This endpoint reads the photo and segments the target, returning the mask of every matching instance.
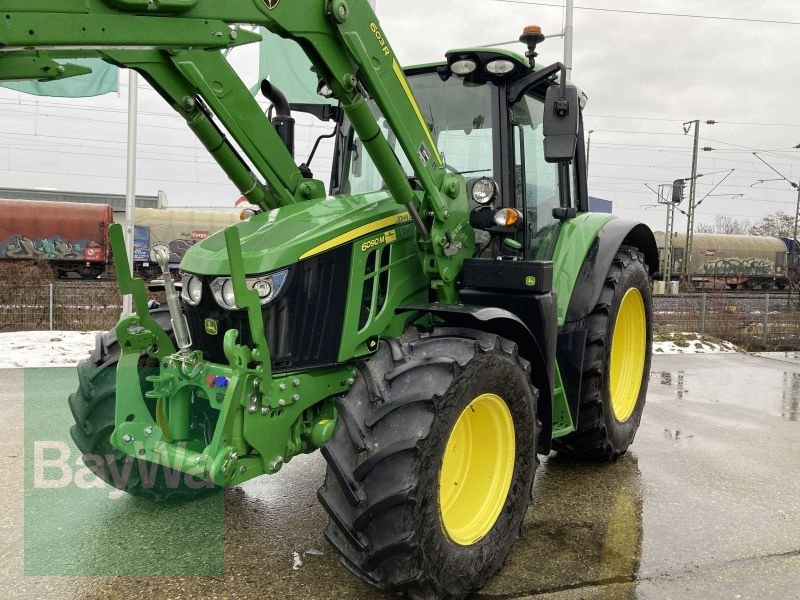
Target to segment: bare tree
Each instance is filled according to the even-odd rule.
[[[759,222],[755,223],[750,229],[750,235],[769,237],[791,237],[793,233],[795,217],[779,211],[765,217]]]
[[[726,215],[716,215],[714,225],[717,233],[733,235],[747,235],[752,226],[750,222],[743,220],[741,221]]]
[[[726,215],[717,215],[714,220],[714,224],[706,223],[701,224],[696,227],[695,231],[700,233],[735,235],[746,235],[751,232],[752,226],[749,221],[741,221]]]

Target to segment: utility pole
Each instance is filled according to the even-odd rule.
[[[133,272],[135,217],[137,144],[138,96],[138,73],[131,68],[129,75],[128,122],[127,155],[126,203],[125,224],[125,237],[128,262],[130,271]],[[132,295],[124,295],[123,300],[123,316],[127,316],[133,313],[132,300]]]
[[[586,162],[587,180],[589,175],[589,162],[590,158],[591,140],[591,136],[596,131],[592,130],[588,130],[588,137],[586,153]]]
[[[573,51],[573,26],[574,4],[574,0],[566,0],[565,9],[564,47],[564,63],[566,70],[566,75],[567,81],[572,81]]]
[[[800,221],[800,182],[796,185],[798,193],[793,235],[791,247],[792,249],[789,255],[789,271],[790,279],[789,284],[790,296],[792,290],[800,288],[800,280],[797,275],[800,271],[798,268],[798,249],[797,245],[798,231],[798,225]]]
[[[673,259],[673,238],[674,224],[675,204],[672,199],[673,193],[673,185],[667,184],[660,185],[658,194],[659,198],[658,203],[666,205],[667,210],[664,243],[664,252],[662,272],[666,295],[669,295],[669,288],[671,280]]]
[[[693,150],[692,171],[690,185],[689,203],[687,221],[687,231],[683,265],[683,272],[688,283],[689,277],[689,265],[691,261],[694,226],[697,176],[697,171],[699,144],[699,120],[695,120],[684,124],[684,132],[687,133],[694,126],[694,139]]]

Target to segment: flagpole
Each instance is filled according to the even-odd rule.
[[[137,128],[138,112],[138,73],[130,68],[129,73],[128,120],[127,156],[126,202],[125,219],[125,236],[127,256],[131,272],[133,272],[136,183]],[[124,295],[123,300],[123,316],[132,314],[132,295]]]

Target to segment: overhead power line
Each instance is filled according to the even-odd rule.
[[[778,150],[768,150],[751,147],[738,144],[726,141],[718,140],[709,138],[701,137],[700,139],[714,143],[718,143],[737,148],[740,148],[748,151],[764,153],[773,154],[787,158],[794,159],[797,158],[788,154],[783,154]]]
[[[684,137],[684,134],[672,132],[664,132],[642,131],[619,130],[599,129],[593,129],[592,132],[601,133],[626,134],[633,134],[656,135],[660,135],[675,136]]]
[[[584,117],[588,119],[599,118],[635,120],[669,122],[678,122],[683,123],[687,119],[681,118],[675,118],[657,117],[630,115],[608,115],[587,113]],[[716,120],[716,124],[743,126],[766,126],[789,127],[800,127],[800,123],[774,123],[752,122]]]
[[[759,23],[789,25],[800,25],[800,22],[774,19],[766,19],[735,17],[730,17],[715,15],[698,15],[694,14],[661,12],[606,8],[579,6],[575,5],[574,9],[588,11],[618,13],[642,15],[668,17],[729,21],[749,23]],[[523,0],[493,0],[494,2],[553,7],[563,9],[563,4],[548,3]]]

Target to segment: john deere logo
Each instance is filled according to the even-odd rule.
[[[205,330],[207,334],[214,336],[218,335],[218,322],[213,319],[205,319]]]
[[[277,7],[280,1],[281,0],[264,0],[267,8],[270,10],[272,10]]]
[[[528,276],[525,281],[525,285],[528,287],[534,287],[536,284],[536,277],[534,276]]]

